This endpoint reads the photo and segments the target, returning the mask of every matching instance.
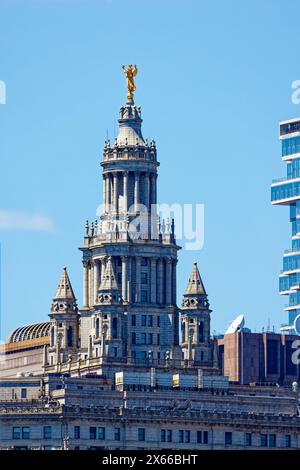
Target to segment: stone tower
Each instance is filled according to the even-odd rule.
[[[50,337],[49,358],[50,365],[66,362],[69,357],[74,355],[78,351],[79,343],[79,317],[76,299],[74,294],[66,268],[64,269],[56,291],[51,308],[50,319]]]
[[[135,105],[133,99],[129,99],[120,109],[118,135],[112,145],[108,139],[104,145],[103,160],[101,164],[103,171],[103,206],[101,215],[95,223],[87,224],[84,245],[81,249],[83,254],[83,306],[80,311],[81,315],[81,344],[83,356],[102,357],[102,360],[128,362],[142,364],[150,360],[163,364],[166,357],[181,358],[179,343],[179,312],[176,302],[176,270],[178,246],[175,239],[174,222],[160,222],[157,216],[157,173],[158,165],[155,141],[144,140],[141,129],[142,121],[140,108]]]
[[[184,359],[195,365],[212,366],[212,345],[210,337],[210,311],[208,299],[196,262],[194,264],[187,287],[183,297],[181,313],[181,326],[182,340],[181,342]]]

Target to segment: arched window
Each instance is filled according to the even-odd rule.
[[[118,336],[118,321],[116,317],[114,319],[113,317],[112,326],[112,336],[113,338],[117,338]]]
[[[69,326],[67,332],[67,343],[68,347],[72,347],[73,345],[73,330],[71,326]]]
[[[53,347],[55,342],[55,330],[53,325],[51,328],[50,337],[50,341],[51,347]]]
[[[99,318],[96,318],[95,325],[95,334],[96,338],[99,338],[100,328],[100,322]]]
[[[201,321],[198,326],[198,342],[204,342],[204,323]]]

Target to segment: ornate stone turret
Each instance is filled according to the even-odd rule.
[[[179,312],[176,302],[176,279],[177,253],[180,248],[176,243],[174,221],[158,222],[157,211],[157,170],[159,166],[155,142],[144,139],[142,132],[141,108],[134,104],[133,95],[135,88],[133,80],[135,69],[125,68],[128,92],[127,100],[120,110],[118,123],[119,127],[115,143],[105,140],[102,165],[103,173],[103,203],[102,210],[95,230],[95,225],[87,224],[85,230],[84,244],[81,249],[83,253],[84,281],[83,307],[81,311],[81,345],[83,354],[89,354],[92,348],[93,357],[111,356],[139,364],[147,363],[150,356],[154,360],[164,365],[167,351],[171,359],[180,358],[181,351],[179,345]],[[92,333],[93,343],[91,348],[90,337]]]
[[[115,276],[114,271],[112,264],[111,257],[109,257],[106,266],[105,270],[99,289],[98,300],[98,304],[102,304],[121,303],[122,301]]]
[[[212,350],[210,336],[210,311],[208,299],[196,262],[193,267],[186,290],[184,294],[182,305],[181,325],[182,335],[182,347],[184,358],[195,365],[211,365],[212,357]]]
[[[64,269],[56,291],[51,308],[50,319],[50,341],[49,356],[50,364],[54,364],[58,362],[65,362],[69,356],[75,353],[79,345],[79,318],[77,304],[76,300],[66,268]]]

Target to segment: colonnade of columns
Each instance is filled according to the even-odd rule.
[[[149,210],[153,204],[157,204],[157,173],[153,173],[134,171],[135,172],[121,171],[116,171],[103,174],[103,197],[105,213],[108,213],[112,207],[113,212],[117,213],[122,211],[127,212],[129,208],[128,206],[130,197],[129,194],[133,193],[133,198],[134,210],[137,211],[139,204],[144,204],[147,208]],[[123,196],[123,207],[119,207],[119,195]],[[129,175],[133,175],[131,187],[129,183]],[[143,182],[143,195],[140,189]]]
[[[147,269],[142,272],[147,272],[147,283],[141,285],[141,276],[142,268],[141,264],[142,256],[121,256],[121,292],[123,300],[127,302],[131,302],[140,303],[142,300],[141,296],[142,288],[147,289],[148,297],[147,303],[156,304],[176,304],[176,268],[177,260],[166,257],[149,257]],[[92,306],[97,300],[98,291],[105,268],[107,257],[103,257],[83,262],[83,306],[86,307]],[[135,268],[134,285],[134,290],[132,283],[132,273]],[[131,296],[134,291],[134,298]]]

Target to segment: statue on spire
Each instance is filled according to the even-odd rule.
[[[134,82],[134,78],[137,74],[138,70],[136,66],[137,65],[132,66],[132,64],[129,64],[128,67],[122,66],[123,71],[126,77],[127,89],[128,90],[127,97],[128,100],[133,100],[133,94],[136,89],[135,83]]]

